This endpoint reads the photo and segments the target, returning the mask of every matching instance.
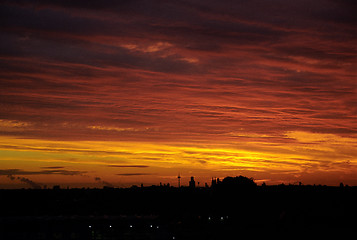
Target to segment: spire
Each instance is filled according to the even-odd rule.
[[[180,181],[181,177],[179,173],[177,179],[178,177],[178,188],[180,188]]]

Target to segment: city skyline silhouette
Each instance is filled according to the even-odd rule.
[[[311,230],[322,239],[322,234],[343,238],[343,234],[352,232],[356,225],[357,147],[357,71],[356,0],[270,0],[266,1],[252,0],[181,0],[177,1],[151,0],[59,0],[0,0],[0,239],[78,240],[151,239],[233,239],[248,238],[304,235]]]
[[[194,184],[191,177],[189,186],[176,187],[166,184],[125,188],[105,187],[101,189],[89,188],[63,189],[58,186],[45,189],[0,189],[0,236],[4,239],[147,239],[229,239],[238,232],[240,236],[279,236],[283,234],[299,231],[299,234],[318,234],[322,236],[334,234],[341,236],[347,236],[355,230],[355,222],[351,221],[357,212],[357,187],[352,187],[342,184],[337,187],[315,185],[304,185],[300,183],[296,185],[257,185],[253,179],[243,176],[221,178],[213,178],[211,186],[199,187]]]

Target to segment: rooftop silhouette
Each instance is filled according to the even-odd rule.
[[[196,187],[194,177],[190,178],[189,186],[176,187],[165,184],[157,186],[122,188],[106,187],[102,189],[64,189],[57,187],[50,189],[34,189],[0,190],[0,239],[174,239],[227,239],[236,232],[253,234],[250,229],[263,229],[272,233],[291,231],[304,231],[322,229],[326,231],[349,231],[355,229],[355,224],[351,220],[357,213],[357,188],[342,184],[338,187],[299,184],[291,185],[257,186],[253,179],[241,176],[212,179],[211,187]],[[261,231],[255,231],[256,235]]]

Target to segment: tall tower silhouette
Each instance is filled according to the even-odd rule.
[[[190,189],[191,188],[195,188],[195,181],[193,176],[192,176],[190,181],[189,184]]]
[[[177,179],[178,177],[178,188],[180,188],[180,181],[181,177],[179,173]]]

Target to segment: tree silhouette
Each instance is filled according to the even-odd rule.
[[[240,175],[241,176],[231,177],[227,177],[222,180],[222,182],[218,185],[222,188],[228,188],[232,189],[236,188],[247,189],[251,189],[256,187],[257,185],[252,178],[248,178],[244,176]]]

